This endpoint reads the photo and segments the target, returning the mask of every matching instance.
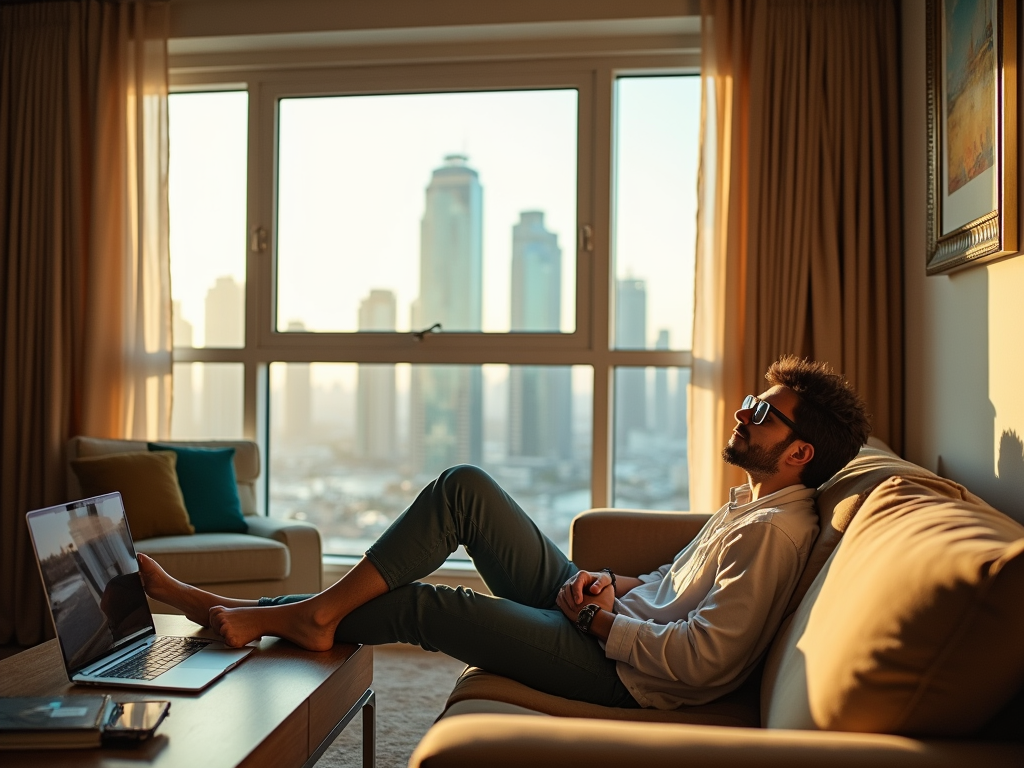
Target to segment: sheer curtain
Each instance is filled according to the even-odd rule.
[[[66,500],[64,445],[75,434],[115,437],[164,437],[169,427],[171,358],[167,193],[167,3],[85,0],[0,5],[0,357],[3,366],[0,412],[0,642],[38,643],[50,630],[23,516],[28,510]]]
[[[899,450],[902,443],[902,322],[898,144],[899,140],[897,26],[892,0],[704,0],[702,11],[703,136],[701,149],[693,371],[690,395],[689,452],[691,507],[700,511],[717,509],[743,475],[718,458],[732,427],[732,414],[745,394],[764,391],[763,371],[785,352],[826,361],[845,374],[869,404],[875,434]]]

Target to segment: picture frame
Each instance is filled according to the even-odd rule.
[[[926,274],[933,275],[953,271],[1017,253],[1017,0],[927,0],[927,133],[928,169]]]

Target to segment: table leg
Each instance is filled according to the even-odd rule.
[[[363,714],[363,768],[374,768],[375,756],[375,692],[371,689],[367,689],[315,751],[309,757],[302,768],[312,768],[331,744],[361,709]]]
[[[363,768],[375,768],[375,693],[370,689],[368,698],[364,704],[362,709],[363,715],[363,729],[362,733],[363,743]]]

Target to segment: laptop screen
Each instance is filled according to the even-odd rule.
[[[67,669],[73,673],[99,659],[119,646],[154,632],[152,618],[142,585],[137,558],[127,524],[120,495],[114,493],[28,513],[28,522],[55,627]]]

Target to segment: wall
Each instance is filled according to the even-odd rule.
[[[902,31],[904,267],[905,290],[906,458],[962,483],[989,502],[1024,523],[1024,347],[1024,254],[947,275],[925,277],[926,187],[926,148],[925,3],[901,2]],[[1024,77],[1018,84],[1018,126],[1024,116]],[[1024,233],[1024,209],[1018,203],[1019,232]],[[1024,182],[1024,164],[1018,163],[1017,178]]]
[[[286,35],[334,31],[359,32],[382,36],[386,30],[424,30],[441,27],[451,28],[499,25],[508,27],[545,25],[549,26],[612,23],[622,30],[633,29],[640,20],[660,20],[699,15],[699,0],[634,0],[630,3],[613,0],[519,0],[515,2],[479,2],[475,0],[382,0],[373,3],[362,0],[171,0],[171,38],[178,38]]]

